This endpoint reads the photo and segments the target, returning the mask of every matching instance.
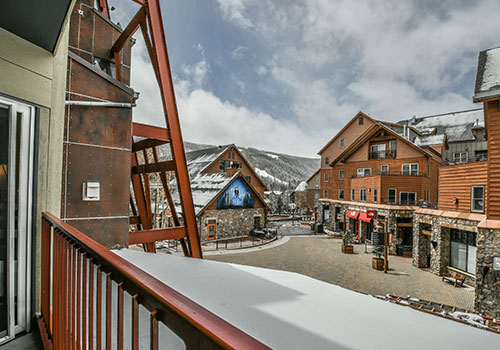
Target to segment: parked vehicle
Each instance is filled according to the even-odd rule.
[[[274,228],[264,228],[260,229],[253,229],[250,233],[251,236],[262,238],[270,239],[276,237],[277,233],[277,230]]]

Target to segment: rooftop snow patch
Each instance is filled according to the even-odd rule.
[[[500,98],[500,47],[479,52],[478,67],[476,79],[475,94],[473,98],[474,102],[478,102],[492,98]]]
[[[296,192],[306,191],[307,187],[307,183],[306,181],[302,181],[295,189],[295,193]]]
[[[497,349],[500,337],[496,334],[443,318],[391,303],[295,273],[213,261],[187,258],[165,254],[153,254],[123,249],[114,252],[192,300],[273,349],[398,349],[402,347],[411,350],[453,349],[457,350],[484,349]]]

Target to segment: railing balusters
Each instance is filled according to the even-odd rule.
[[[107,273],[106,276],[106,350],[111,349],[112,331],[111,317],[112,315],[112,286],[111,273]]]
[[[133,303],[132,306],[132,349],[134,350],[138,350],[139,348],[139,309],[138,294],[134,294],[132,298]]]
[[[149,328],[149,341],[151,349],[159,349],[159,322],[163,322],[169,329],[183,340],[187,348],[203,344],[203,349],[234,348],[264,349],[268,348],[169,287],[108,250],[70,226],[48,213],[44,213],[42,218],[41,267],[41,315],[38,322],[46,349],[102,349],[104,341],[106,350],[113,346],[120,350],[124,349],[125,337],[128,345],[129,329],[125,324],[129,316],[124,314],[130,304],[125,305],[125,292],[132,294],[131,321],[131,349],[138,350],[141,330],[139,313],[141,304],[150,313]],[[117,288],[117,298],[113,298],[113,286],[116,282]],[[103,278],[105,278],[106,297],[103,294]]]

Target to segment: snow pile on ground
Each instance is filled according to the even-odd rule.
[[[474,314],[461,312],[455,311],[457,312],[450,313],[448,314],[456,319],[457,319],[465,321],[471,325],[472,325],[479,328],[487,328],[484,321],[483,317],[479,316],[480,315]]]
[[[299,192],[304,191],[307,189],[307,183],[306,181],[302,181],[295,189],[295,192]]]
[[[443,318],[415,310],[346,289],[295,273],[219,262],[181,257],[165,254],[154,254],[123,249],[116,253],[184,295],[273,349],[383,349],[449,349],[497,349],[500,342],[500,337],[496,334]]]
[[[255,170],[259,177],[263,178],[267,178],[277,183],[285,184],[289,184],[285,181],[283,181],[273,176],[266,171],[258,168],[255,168]]]
[[[267,156],[271,158],[276,159],[276,160],[279,159],[279,156],[274,154],[266,153]]]

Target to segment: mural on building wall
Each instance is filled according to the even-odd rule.
[[[240,178],[238,178],[225,190],[223,194],[218,197],[217,202],[217,209],[233,209],[254,208],[254,199]]]

